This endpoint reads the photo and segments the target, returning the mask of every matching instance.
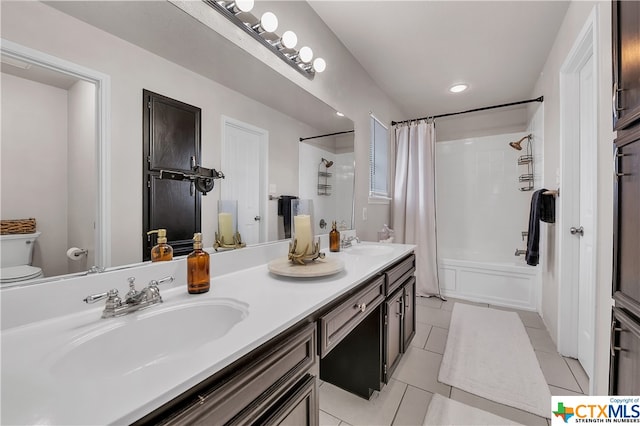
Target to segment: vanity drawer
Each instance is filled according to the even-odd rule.
[[[386,282],[385,295],[389,296],[406,281],[409,277],[413,275],[415,271],[415,255],[413,254],[401,261],[395,266],[385,272],[386,278]]]
[[[384,301],[384,288],[385,278],[383,274],[370,283],[364,288],[320,318],[318,322],[320,337],[319,349],[321,358],[327,354],[343,339],[366,317]]]
[[[285,338],[265,352],[260,354],[245,367],[234,371],[232,375],[210,390],[205,389],[197,393],[194,402],[166,420],[164,424],[174,425],[195,424],[209,425],[238,424],[250,424],[265,413],[303,377],[316,362],[316,343],[315,323],[311,323],[295,333]]]

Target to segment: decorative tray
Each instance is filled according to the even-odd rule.
[[[277,275],[302,278],[309,277],[318,277],[330,275],[340,272],[344,269],[344,262],[341,260],[336,258],[326,257],[323,259],[317,259],[304,265],[296,264],[290,261],[288,258],[284,257],[269,262],[268,267],[269,271]]]

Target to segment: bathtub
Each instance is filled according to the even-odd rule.
[[[456,253],[455,255],[449,254],[439,259],[439,277],[442,294],[446,296],[501,306],[533,311],[537,310],[537,302],[540,285],[538,267],[527,266],[522,257],[507,258],[495,260],[491,260],[472,253]]]

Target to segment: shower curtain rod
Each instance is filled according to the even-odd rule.
[[[543,102],[544,98],[543,96],[538,97],[538,98],[509,103],[491,106],[472,109],[464,111],[436,115],[414,119],[409,120],[397,121],[391,121],[391,126],[395,125],[408,122],[439,118],[469,113],[487,110],[505,107],[517,105],[534,102]]]
[[[343,134],[352,133],[355,131],[353,130],[347,130],[349,131],[345,131],[327,134],[309,137],[303,138],[299,138],[300,142],[311,139],[313,139],[325,137],[338,135]]]

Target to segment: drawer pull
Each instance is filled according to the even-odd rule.
[[[357,304],[353,307],[356,309],[361,311],[360,312],[364,313],[366,309],[366,303],[362,303],[361,304]]]

